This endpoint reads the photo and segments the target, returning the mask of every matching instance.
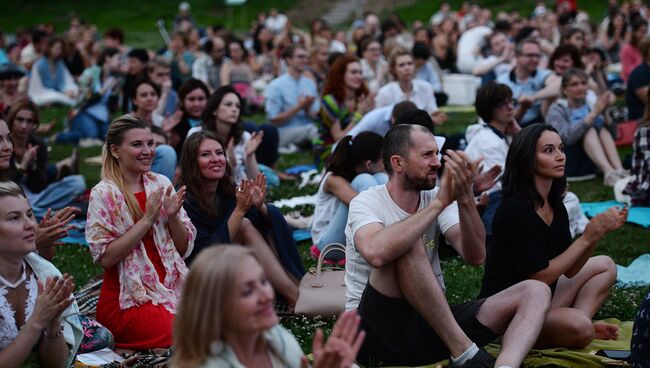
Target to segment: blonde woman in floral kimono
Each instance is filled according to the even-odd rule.
[[[93,259],[105,269],[104,280],[97,307],[97,320],[113,333],[117,348],[136,350],[171,347],[172,342],[172,325],[184,278],[188,271],[183,259],[191,253],[196,232],[182,206],[185,193],[185,187],[176,192],[167,178],[149,171],[154,155],[153,137],[146,123],[140,119],[126,114],[115,120],[109,127],[103,152],[102,180],[92,190],[90,197],[86,235]]]

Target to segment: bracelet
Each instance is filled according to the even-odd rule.
[[[65,326],[61,325],[59,330],[57,332],[53,333],[47,328],[43,329],[43,335],[48,339],[55,339],[61,336]]]

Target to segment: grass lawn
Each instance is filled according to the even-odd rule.
[[[452,251],[443,249],[442,262],[447,288],[447,297],[450,303],[460,303],[474,298],[477,294],[480,286],[483,269],[469,266],[463,263]],[[637,257],[647,251],[650,242],[647,229],[632,225],[625,225],[622,229],[604,238],[596,249],[596,254],[608,254],[619,264],[626,266]],[[74,275],[80,287],[90,278],[101,273],[101,268],[93,263],[86,248],[76,245],[70,245],[59,248],[54,263],[63,271]],[[648,287],[616,287],[613,291],[596,318],[614,317],[623,320],[633,320],[638,305],[648,290]],[[282,323],[293,331],[306,352],[311,351],[311,337],[315,328],[322,327],[327,333],[332,325],[332,320],[313,319],[302,317],[285,318]],[[596,201],[612,199],[612,190],[602,185],[602,180],[598,178],[591,181],[571,184],[571,190],[575,192],[582,201]],[[315,193],[317,186],[313,185],[299,189],[296,183],[283,182],[281,186],[269,191],[269,201],[295,196]],[[460,132],[476,119],[473,113],[449,113],[450,121],[439,129],[439,133],[452,134]],[[285,168],[310,162],[310,156],[304,152],[280,156],[279,168]],[[99,166],[81,164],[81,170],[90,187],[99,181]],[[73,147],[65,145],[54,145],[50,154],[52,160],[63,158],[69,154]],[[298,244],[307,268],[313,267],[315,263],[309,255],[308,249],[311,244],[307,241]],[[62,128],[62,116],[66,115],[63,109],[56,108],[43,111],[44,121],[54,116],[58,117],[60,122],[58,128]],[[88,157],[100,154],[99,147],[81,148],[81,157]],[[300,210],[308,216],[314,209],[310,206],[305,206]],[[252,120],[259,121],[264,119],[260,116],[254,116]],[[622,149],[622,155],[630,149]]]
[[[49,1],[45,0],[30,0],[26,1],[4,1],[0,15],[0,24],[6,34],[41,23],[51,23],[59,34],[67,29],[71,15],[77,15],[82,19],[97,26],[100,33],[111,27],[119,26],[125,30],[127,44],[154,49],[158,49],[164,43],[156,28],[156,20],[165,19],[167,28],[171,32],[173,18],[178,12],[178,4],[182,1],[143,1],[113,0],[105,3],[101,2],[70,0]],[[190,0],[192,14],[196,19],[198,24],[206,26],[220,24],[229,29],[237,31],[247,30],[259,12],[266,11],[273,6],[284,12],[293,6],[296,0],[247,0],[245,6],[225,6],[225,0]]]

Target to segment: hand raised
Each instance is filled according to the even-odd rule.
[[[598,241],[607,234],[621,227],[626,222],[629,210],[626,206],[621,210],[617,207],[613,207],[593,217],[586,226],[583,236],[592,244]]]
[[[75,286],[73,277],[65,273],[62,277],[48,278],[43,286],[42,281],[38,281],[39,293],[36,299],[34,309],[29,322],[33,323],[37,329],[44,329],[50,324],[58,322],[64,310],[75,301],[71,298],[72,292]]]
[[[254,154],[261,143],[263,139],[264,133],[263,131],[258,131],[260,132],[255,132],[251,134],[251,138],[249,140],[245,145],[245,154],[247,158],[253,155]]]
[[[447,150],[445,157],[446,163],[445,170],[450,170],[452,177],[452,198],[456,200],[464,199],[473,201],[473,197],[472,184],[476,175],[481,159],[472,162],[464,152],[460,151]]]
[[[152,225],[155,224],[159,217],[161,211],[163,200],[163,189],[161,188],[152,193],[147,197],[146,210],[142,218],[150,221]]]
[[[332,331],[326,344],[323,346],[323,332],[319,329],[316,331],[312,345],[312,349],[314,358],[314,368],[329,367],[347,368],[351,366],[355,359],[365,337],[365,332],[359,330],[360,318],[355,311],[349,311],[340,315]]]
[[[175,218],[178,214],[183,205],[186,192],[186,186],[182,186],[177,192],[173,193],[173,189],[171,185],[166,190],[164,201],[163,204],[168,217],[168,219]]]
[[[240,184],[236,190],[236,209],[243,213],[247,212],[250,208],[253,202],[253,191],[251,187],[253,185],[247,180],[242,180]]]
[[[62,244],[56,241],[67,236],[71,227],[66,225],[75,218],[77,214],[81,212],[81,209],[69,206],[64,208],[56,213],[53,217],[51,214],[53,212],[49,209],[35,230],[35,240],[37,249],[41,249]]]
[[[252,205],[259,209],[263,206],[265,202],[266,188],[266,176],[261,172],[257,174],[257,175],[251,187],[252,191]]]
[[[502,167],[499,165],[495,165],[485,172],[482,172],[482,166],[477,169],[478,173],[474,179],[473,187],[474,189],[474,193],[478,194],[490,189],[497,183],[499,176],[502,171]]]

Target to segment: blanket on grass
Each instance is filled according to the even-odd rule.
[[[614,206],[624,207],[624,204],[613,200],[600,202],[587,202],[581,203],[582,208],[586,216],[590,218]],[[628,221],[626,222],[636,224],[650,229],[650,207],[630,207],[629,210]]]
[[[628,267],[617,265],[617,282],[621,284],[630,285],[637,285],[641,284],[645,285],[650,283],[650,254],[644,254],[635,259]]]

